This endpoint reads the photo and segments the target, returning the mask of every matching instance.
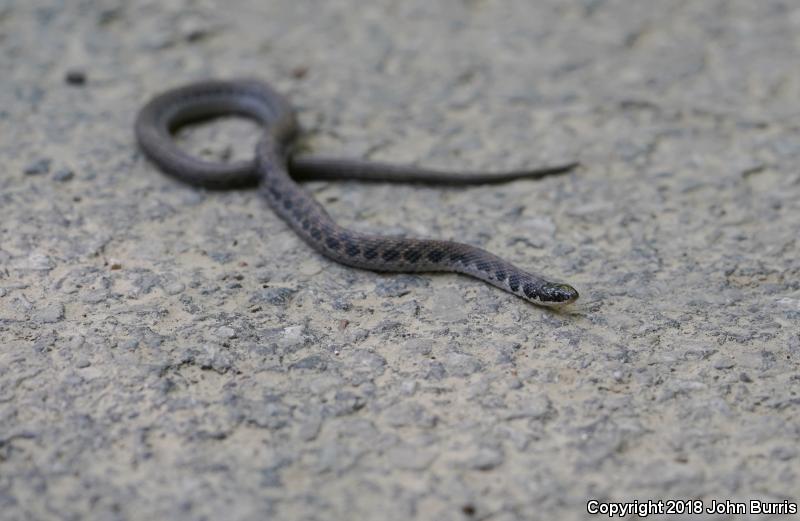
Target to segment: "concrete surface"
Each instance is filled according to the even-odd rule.
[[[27,519],[438,519],[582,519],[589,499],[800,500],[800,376],[800,244],[800,5],[791,1],[453,0],[232,0],[5,0],[0,9],[0,519]],[[309,187],[337,219],[358,229],[462,239],[576,286],[583,297],[568,313],[551,313],[467,277],[378,275],[331,264],[301,243],[252,191],[208,193],[167,178],[141,158],[131,130],[137,108],[158,91],[199,78],[248,75],[266,79],[291,96],[306,130],[304,146],[317,152],[471,169],[538,165],[579,158],[585,166],[565,177],[465,189],[316,182]],[[181,133],[183,145],[208,158],[248,156],[258,131],[247,122],[226,120]]]

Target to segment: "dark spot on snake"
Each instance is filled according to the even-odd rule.
[[[317,228],[312,228],[310,232],[311,235],[315,240],[319,240],[320,239],[322,235],[321,231]]]
[[[310,224],[310,223],[307,219],[302,221],[302,225],[303,229],[307,230],[309,228]]]
[[[535,286],[531,283],[526,283],[525,285],[524,283],[523,291],[526,297],[533,299],[534,298],[536,294],[536,290]]]
[[[391,261],[397,259],[400,255],[400,254],[397,250],[393,249],[388,249],[390,250],[386,250],[382,255],[382,258],[386,261]]]
[[[508,282],[510,289],[514,292],[516,292],[519,288],[519,279],[518,275],[515,274],[511,274],[509,278],[509,282]]]
[[[377,247],[373,246],[371,246],[366,249],[365,249],[363,254],[366,259],[374,259],[378,254]]]
[[[403,256],[405,260],[411,263],[416,263],[420,258],[422,254],[418,251],[414,249],[409,249],[404,252]]]
[[[293,203],[292,200],[288,199],[285,199],[283,203],[284,208],[288,210],[292,208],[293,207]]]
[[[450,255],[450,260],[453,262],[460,262],[466,264],[466,257],[464,254],[460,253],[453,253],[451,254]]]
[[[500,269],[495,272],[495,277],[499,280],[503,280],[505,279],[507,274],[501,269]]]
[[[428,253],[427,257],[430,261],[434,262],[438,262],[442,260],[445,255],[445,253],[440,250],[433,250]]]
[[[352,257],[358,255],[360,252],[360,248],[351,242],[346,242],[345,245],[345,250],[346,254]]]
[[[276,200],[280,200],[282,196],[281,192],[279,191],[274,187],[269,187],[269,191]]]
[[[481,271],[488,272],[490,271],[490,266],[489,262],[483,261],[478,261],[476,264],[477,269]]]
[[[339,241],[336,238],[332,237],[327,237],[326,242],[327,246],[332,249],[338,249],[340,245]]]

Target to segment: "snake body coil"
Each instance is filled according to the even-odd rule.
[[[464,273],[480,279],[538,305],[560,305],[572,302],[579,297],[577,291],[569,285],[550,282],[539,276],[523,271],[504,260],[482,249],[457,242],[372,235],[343,228],[334,221],[319,203],[290,176],[310,178],[353,178],[377,180],[461,183],[494,182],[526,177],[539,177],[569,170],[574,164],[538,170],[488,174],[447,173],[423,169],[352,160],[298,157],[290,157],[288,149],[298,129],[294,113],[286,99],[264,83],[254,80],[200,82],[168,91],[156,97],[140,111],[136,124],[137,139],[145,154],[162,170],[186,182],[210,188],[226,188],[257,184],[271,207],[304,240],[322,254],[342,264],[375,271],[405,272],[438,271]],[[224,115],[240,115],[256,120],[266,129],[257,146],[254,161],[219,164],[198,160],[180,150],[173,141],[172,132],[186,124]]]

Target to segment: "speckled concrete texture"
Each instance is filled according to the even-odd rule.
[[[800,4],[791,1],[477,0],[230,0],[8,0],[0,3],[0,514],[3,520],[93,519],[521,520],[586,518],[586,500],[669,498],[800,500],[800,243]],[[207,192],[170,179],[146,162],[133,141],[133,119],[141,105],[159,91],[198,79],[244,76],[266,79],[291,98],[305,130],[302,148],[319,153],[455,168],[498,169],[581,160],[583,167],[562,177],[465,188],[317,182],[307,186],[341,223],[365,231],[456,239],[484,247],[525,268],[575,284],[583,297],[565,313],[543,310],[473,279],[452,275],[382,275],[332,264],[302,243],[253,191]],[[248,157],[258,134],[254,124],[229,119],[180,132],[181,145],[209,159]]]

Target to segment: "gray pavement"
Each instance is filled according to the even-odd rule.
[[[800,243],[800,3],[783,1],[393,0],[158,0],[5,0],[0,8],[0,520],[90,519],[520,520],[585,518],[588,499],[800,500]],[[155,93],[199,78],[258,76],[289,95],[306,130],[302,146],[317,153],[454,168],[499,169],[581,160],[583,167],[563,177],[466,188],[315,182],[307,186],[341,223],[366,231],[459,239],[489,249],[522,267],[573,283],[583,296],[568,312],[548,312],[473,279],[454,275],[381,275],[335,265],[308,249],[251,190],[208,193],[166,177],[144,160],[133,140],[132,122],[140,106]],[[235,119],[181,132],[182,146],[209,159],[248,157],[258,128]]]

